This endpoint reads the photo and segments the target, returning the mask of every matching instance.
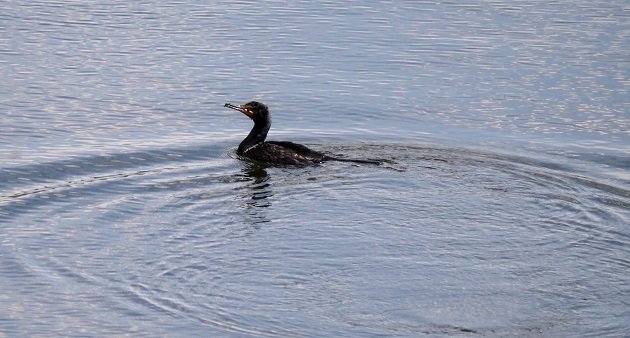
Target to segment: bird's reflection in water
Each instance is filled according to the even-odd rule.
[[[245,210],[247,217],[251,223],[255,226],[265,223],[270,222],[264,209],[271,206],[271,198],[273,194],[269,181],[270,177],[264,168],[256,165],[249,165],[243,169],[243,176],[247,178],[251,181],[247,188],[247,195],[244,196],[245,204]]]

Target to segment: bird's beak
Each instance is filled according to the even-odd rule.
[[[246,104],[241,105],[237,106],[230,103],[225,103],[224,107],[225,107],[239,111],[246,115],[250,118],[253,118],[254,114],[249,108]]]

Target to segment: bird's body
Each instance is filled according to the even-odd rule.
[[[266,105],[255,101],[252,101],[238,106],[228,103],[223,106],[242,112],[254,121],[254,126],[248,135],[240,144],[237,150],[237,154],[243,157],[268,164],[291,165],[303,165],[323,162],[328,160],[347,161],[362,163],[379,164],[379,161],[367,160],[356,160],[342,159],[329,156],[313,150],[303,145],[287,141],[265,141],[271,125],[271,119],[269,111]]]
[[[330,159],[325,155],[318,152],[314,151],[303,145],[287,141],[265,141],[248,148],[240,155],[246,157],[262,162],[269,163],[283,164],[298,165],[312,163],[320,163]]]

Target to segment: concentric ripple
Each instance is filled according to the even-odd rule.
[[[618,273],[628,268],[628,190],[590,179],[562,165],[525,158],[467,150],[421,146],[364,144],[331,146],[325,151],[350,156],[365,155],[390,161],[383,166],[330,163],[304,168],[261,168],[233,159],[230,148],[188,149],[118,155],[17,168],[10,173],[12,182],[20,182],[20,171],[33,179],[2,197],[0,208],[3,220],[2,283],[20,291],[20,297],[5,295],[2,301],[7,317],[31,318],[32,327],[12,329],[8,332],[62,332],[67,327],[100,327],[103,335],[152,327],[179,327],[191,334],[212,332],[238,336],[317,336],[324,328],[328,334],[395,335],[548,334],[569,333],[574,325],[585,325],[612,330],[622,327],[627,310],[622,295],[628,291],[626,275]],[[36,173],[52,173],[51,168],[70,168],[54,176],[38,177]],[[595,315],[601,306],[619,317]],[[48,321],[40,323],[36,320],[45,310]],[[46,303],[55,301],[54,312]],[[59,325],[50,326],[53,317]]]

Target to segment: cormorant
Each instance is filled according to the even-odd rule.
[[[238,106],[227,102],[224,106],[241,112],[253,120],[254,126],[250,132],[240,144],[237,151],[238,155],[261,162],[272,164],[289,165],[301,165],[319,163],[330,160],[374,164],[380,164],[380,161],[370,160],[364,160],[344,159],[332,157],[310,149],[303,145],[287,141],[265,141],[271,125],[271,118],[268,108],[265,104],[256,101],[252,101]]]

